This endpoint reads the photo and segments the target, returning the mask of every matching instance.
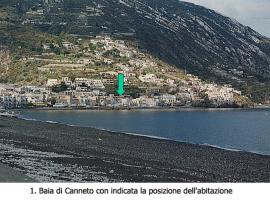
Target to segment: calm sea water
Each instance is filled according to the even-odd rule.
[[[158,111],[145,110],[141,111],[25,111],[21,113],[24,118],[33,119],[44,121],[50,121],[86,127],[93,127],[110,130],[145,135],[160,137],[180,141],[199,144],[205,144],[233,150],[240,150],[270,155],[270,110],[205,110],[201,111],[197,110],[173,111]]]

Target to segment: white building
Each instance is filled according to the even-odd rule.
[[[156,98],[150,98],[147,96],[141,96],[141,97],[134,99],[131,101],[131,104],[136,107],[156,107],[158,104],[158,99]]]
[[[166,104],[172,104],[176,102],[176,96],[174,95],[166,94],[162,94],[160,97],[160,101]]]
[[[59,84],[58,79],[48,79],[47,82],[46,86],[51,87]]]
[[[139,80],[144,83],[154,83],[158,85],[160,85],[163,81],[164,83],[164,79],[158,79],[155,74],[147,74],[145,75],[141,75],[139,76]]]

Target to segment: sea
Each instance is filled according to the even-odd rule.
[[[77,110],[29,110],[20,112],[21,118],[32,120],[44,121],[45,122],[66,124],[71,126],[90,127],[117,132],[122,132],[128,134],[138,135],[162,139],[178,141],[202,145],[207,145],[233,151],[246,151],[266,155],[270,155],[270,109],[184,109],[180,110],[121,110],[117,111]]]

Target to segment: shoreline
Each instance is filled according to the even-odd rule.
[[[124,133],[107,131],[92,128],[76,127],[59,124],[42,122],[0,117],[0,146],[3,152],[0,157],[2,162],[40,182],[56,182],[60,181],[77,182],[87,182],[91,181],[98,182],[198,182],[270,182],[270,156],[251,153],[225,150],[209,146],[199,145],[135,135],[129,135]],[[229,169],[222,167],[221,163],[229,167]]]
[[[22,173],[17,171],[10,167],[2,164],[0,162],[0,183],[4,183],[2,182],[9,183],[15,183],[21,182],[19,183],[31,182],[35,182],[35,180]]]
[[[236,108],[213,108],[193,107],[172,107],[164,108],[160,107],[142,108],[119,108],[115,109],[111,108],[59,108],[46,107],[42,108],[23,108],[17,109],[19,108],[14,109],[10,109],[8,110],[15,111],[19,111],[17,112],[24,111],[223,111],[242,110],[266,110],[270,109],[270,107],[256,107]]]
[[[228,148],[216,145],[206,144],[201,144],[184,141],[171,139],[169,138],[151,135],[147,135],[136,133],[127,132],[121,131],[116,131],[108,129],[94,127],[88,126],[82,126],[69,124],[53,121],[46,121],[34,119],[18,117],[18,119],[29,121],[39,122],[43,123],[54,124],[62,125],[71,127],[84,128],[89,128],[98,130],[105,131],[117,134],[122,134],[132,136],[147,138],[160,140],[164,140],[170,142],[174,142],[188,144],[193,145],[210,147],[227,151],[238,152],[249,153],[253,154],[266,156],[270,156],[270,154],[263,153],[250,151],[245,151],[240,149]]]

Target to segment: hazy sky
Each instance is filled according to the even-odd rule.
[[[241,23],[245,25],[247,25],[251,27],[260,33],[269,37],[270,37],[270,0],[183,0],[189,2],[190,2],[210,8],[215,10],[227,16],[232,17],[236,19]]]

